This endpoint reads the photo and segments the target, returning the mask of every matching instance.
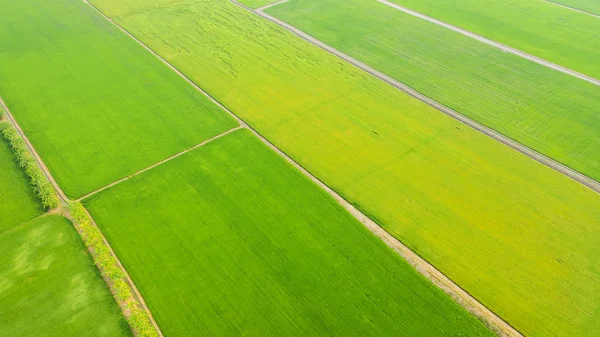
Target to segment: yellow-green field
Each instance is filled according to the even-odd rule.
[[[149,7],[136,7],[136,2],[95,0],[94,5],[116,17],[117,22],[129,30],[318,177],[368,213],[384,227],[518,329],[530,335],[585,335],[597,331],[600,314],[599,258],[600,254],[600,196],[550,169],[468,128],[273,25],[225,0],[184,1],[166,5],[160,2]]]

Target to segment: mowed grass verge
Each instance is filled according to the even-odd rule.
[[[24,171],[19,167],[7,141],[0,134],[0,235],[5,231],[19,224],[29,220],[35,217],[43,212],[43,208],[37,198],[32,188]]]
[[[200,335],[302,336],[313,335],[361,336],[453,336],[459,334],[471,336],[492,335],[484,326],[423,277],[350,215],[329,196],[246,130],[240,130],[192,151],[94,196],[84,202],[142,293],[165,335],[179,336]]]
[[[600,298],[600,278],[596,261],[600,261],[600,196],[552,170],[461,124],[266,21],[224,0],[205,0],[154,8],[137,8],[136,14],[122,15],[116,20],[134,33],[315,175],[360,207],[391,233],[424,257],[469,292],[524,333],[538,335],[587,335],[598,330]],[[115,14],[133,3],[122,1],[114,8],[100,0],[95,0],[102,9]]]
[[[0,94],[54,176],[69,197],[76,198],[137,171],[235,126],[237,123],[155,57],[81,1],[65,0],[52,1],[34,0],[14,1],[0,0],[0,46]]]
[[[507,53],[454,32],[371,0],[293,0],[270,8],[267,12],[295,26],[309,34],[406,84],[421,93],[448,107],[600,182],[600,87]]]
[[[108,337],[131,336],[131,332],[111,294],[98,272],[71,223],[63,217],[50,215],[38,218],[0,234],[0,336],[25,337],[104,336]]]
[[[389,0],[400,5],[520,50],[530,54],[595,78],[600,80],[600,33],[600,20],[594,17],[568,10],[541,0],[508,0],[504,1],[486,0],[457,0],[449,1],[427,0]]]

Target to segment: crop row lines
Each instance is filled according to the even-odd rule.
[[[594,191],[600,193],[600,182],[597,181],[585,175],[512,139],[484,125],[479,123],[460,113],[432,99],[403,83],[338,50],[295,27],[260,10],[255,10],[234,0],[229,0],[234,4],[260,16],[284,28],[295,35],[328,52],[366,72],[380,79],[398,89],[445,114],[466,125],[541,163],[589,188]]]
[[[522,334],[494,313],[436,268],[389,233],[349,202],[259,133],[179,70],[149,47],[101,11],[86,0],[82,0],[106,19],[155,56],[205,96],[239,122],[240,126],[216,137],[222,136],[241,128],[247,128],[266,145],[326,192],[376,236],[413,266],[416,270],[467,310],[482,321],[491,329],[501,336],[522,336]],[[254,10],[234,0],[229,0],[237,5],[266,18],[271,21],[276,20],[289,27],[284,27],[304,39],[310,38],[318,42],[318,46],[333,53],[339,58],[342,53],[309,36],[303,32],[299,35],[296,29],[265,13]],[[357,66],[354,62],[363,64],[347,56],[349,62]],[[413,90],[399,83],[397,85],[408,90]],[[286,1],[281,1],[262,8],[266,8]],[[388,78],[388,83],[392,84],[395,80]],[[600,185],[596,191],[600,191]]]

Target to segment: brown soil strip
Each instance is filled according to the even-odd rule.
[[[192,147],[180,152],[165,159],[141,170],[126,177],[112,183],[94,191],[78,199],[77,201],[81,201],[114,186],[120,183],[130,179],[151,169],[163,164],[184,154],[189,152],[210,142],[233,132],[242,128],[244,126],[239,126],[234,128],[217,135],[198,144]]]

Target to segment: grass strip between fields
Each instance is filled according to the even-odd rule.
[[[53,209],[59,206],[60,201],[56,190],[44,174],[21,136],[14,126],[4,117],[0,117],[0,132],[4,138],[8,141],[19,165],[25,172],[35,193],[40,200],[44,208],[49,209]]]
[[[80,202],[71,202],[69,205],[69,211],[74,221],[74,224],[88,250],[92,256],[93,260],[120,306],[127,321],[136,336],[145,337],[157,337],[162,336],[158,327],[154,322],[142,299],[138,294],[133,283],[119,261],[101,232],[93,222],[86,210]]]

